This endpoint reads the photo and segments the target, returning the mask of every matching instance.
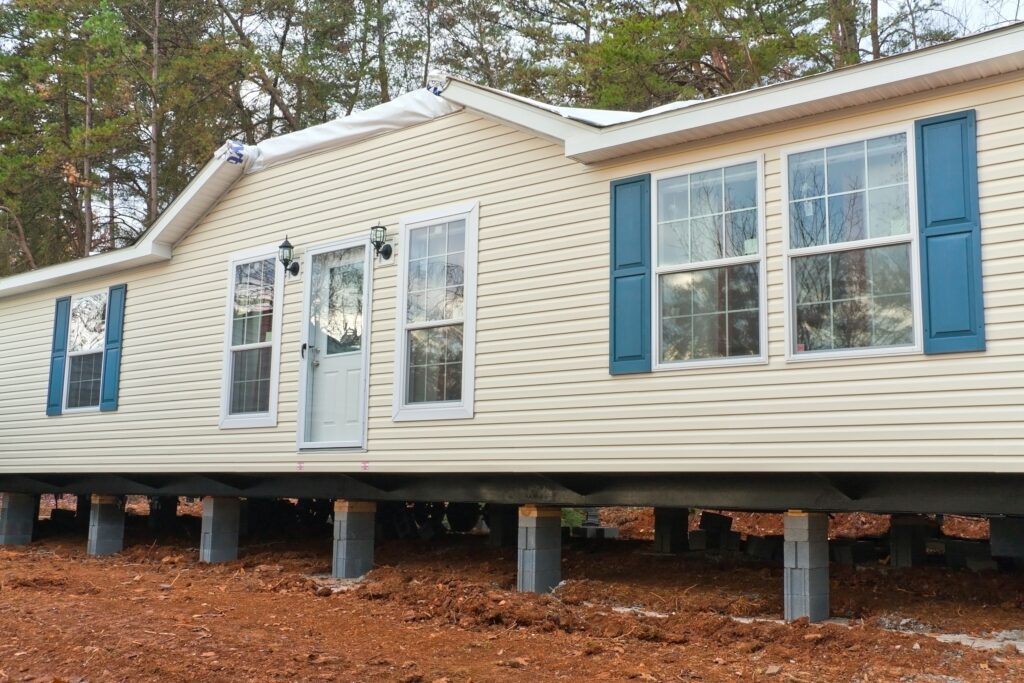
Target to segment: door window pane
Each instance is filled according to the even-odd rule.
[[[310,307],[311,343],[315,346],[323,346],[323,352],[328,355],[359,351],[362,347],[364,313],[363,309],[364,247],[358,247],[313,255],[310,282],[311,292]]]

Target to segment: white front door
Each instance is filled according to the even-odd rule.
[[[305,366],[305,401],[300,445],[307,447],[358,447],[363,445],[365,402],[366,345],[368,341],[368,301],[366,283],[368,267],[368,252],[364,243],[351,246],[314,251],[307,262],[306,277],[308,304],[308,314],[303,351]]]

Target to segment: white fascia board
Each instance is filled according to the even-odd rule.
[[[591,163],[660,146],[699,139],[842,108],[933,89],[937,78],[945,85],[964,82],[1024,69],[1024,23],[1011,27],[885,59],[713,99],[678,110],[654,115],[596,130],[581,131],[565,138],[566,156],[585,163]]]
[[[0,279],[0,299],[50,287],[58,286],[170,259],[173,248],[218,201],[242,174],[244,166],[227,161],[227,146],[220,148],[216,154],[163,213],[155,224],[132,246],[55,265]]]
[[[454,78],[449,80],[442,94],[445,99],[461,105],[467,109],[504,122],[514,127],[528,131],[557,142],[563,142],[573,136],[596,131],[594,127],[568,118],[548,109],[498,91],[467,83]]]

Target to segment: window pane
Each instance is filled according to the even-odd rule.
[[[689,176],[682,176],[658,181],[657,189],[658,193],[658,222],[665,222],[688,218],[689,214],[689,203],[688,199],[689,187]]]
[[[755,162],[741,165],[725,168],[725,210],[751,209],[756,206],[756,180],[757,166]]]
[[[407,384],[407,403],[455,401],[461,400],[462,370],[462,324],[408,331],[409,347]]]
[[[723,216],[718,215],[695,218],[690,221],[691,235],[691,262],[707,261],[722,258],[723,252]]]
[[[660,277],[661,335],[661,361],[667,362],[749,355],[756,355],[760,352],[759,339],[759,267],[757,263],[664,275]]]
[[[867,161],[868,187],[876,187],[907,182],[907,162],[906,139],[905,133],[867,141]]]
[[[463,287],[465,280],[465,220],[459,220],[410,230],[411,241],[418,245],[416,253],[423,257],[409,261],[406,322],[417,323],[463,318]]]
[[[447,237],[447,250],[449,253],[465,251],[465,220],[459,220],[448,223],[447,228],[448,232]]]
[[[827,188],[829,194],[833,194],[864,189],[865,185],[865,145],[862,141],[855,143],[828,148],[826,152],[827,164]]]
[[[798,248],[826,244],[825,199],[812,199],[811,200],[791,202],[789,218],[791,234],[791,248]]]
[[[725,256],[731,257],[758,254],[759,246],[757,234],[757,209],[753,209],[725,214],[726,247]]]
[[[790,155],[788,161],[790,199],[800,199],[824,196],[825,192],[824,150],[816,150],[808,152]]]
[[[356,261],[330,268],[330,278],[327,308],[327,320],[323,322],[323,329],[327,336],[327,354],[344,353],[361,350],[363,331],[363,261]]]
[[[427,248],[428,228],[424,227],[410,230],[409,235],[410,244],[409,247],[409,256],[410,260],[420,259],[427,256]]]
[[[723,211],[723,196],[722,191],[723,173],[721,169],[693,174],[690,177],[691,186],[690,190],[691,216],[702,216]]]
[[[795,249],[812,246],[907,234],[910,230],[906,135],[900,134],[788,156],[790,179],[790,246]],[[825,203],[813,195],[820,190],[827,190]],[[827,187],[821,188],[821,181],[827,175]]]
[[[235,266],[234,303],[232,334],[232,342],[234,346],[272,341],[275,269],[276,265],[275,257]]]
[[[838,243],[864,239],[866,235],[866,219],[864,207],[865,194],[861,192],[828,197],[829,243]]]
[[[269,411],[271,362],[272,347],[232,351],[232,378],[230,408],[230,414],[260,413]]]
[[[907,185],[903,184],[881,189],[870,190],[868,194],[870,219],[869,232],[869,237],[879,237],[906,234],[909,232],[909,205]]]
[[[99,353],[73,356],[68,357],[69,365],[67,395],[67,408],[98,407],[100,400],[100,390],[103,354]]]
[[[658,255],[659,265],[678,265],[690,263],[689,237],[690,221],[686,220],[679,220],[660,224],[658,230]]]
[[[68,343],[68,348],[70,352],[96,350],[104,349],[105,331],[106,293],[98,293],[93,295],[74,298],[71,306]]]
[[[910,244],[887,246],[797,258],[793,260],[794,285],[796,300],[796,352],[906,345],[913,344],[913,320],[911,298]]]

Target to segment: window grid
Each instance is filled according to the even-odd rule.
[[[64,410],[69,411],[99,409],[105,346],[107,293],[105,291],[72,297],[69,316],[64,389]],[[97,302],[90,308],[89,301]],[[94,314],[94,318],[82,317]]]
[[[466,232],[466,219],[458,219],[418,226],[408,231],[410,257],[407,265],[405,326],[406,332],[406,355],[405,404],[448,403],[462,401],[464,307]],[[443,263],[443,273],[434,272]]]
[[[708,362],[733,362],[763,357],[763,340],[761,334],[762,277],[760,266],[763,257],[760,194],[763,170],[757,162],[750,161],[658,178],[655,184],[654,198],[657,232],[652,242],[655,251],[654,266],[654,282],[657,310],[654,319],[657,326],[654,337],[658,341],[655,356],[658,365],[665,367],[677,367]],[[724,308],[717,311],[675,316],[664,316],[664,277],[676,274],[724,270],[727,280],[733,268],[753,263],[758,266],[756,275],[757,289],[753,297],[756,306],[734,310],[730,308],[731,293],[729,285],[725,286]],[[715,216],[720,217],[719,235],[722,257],[669,265],[661,265],[661,228],[666,225],[683,223]],[[692,357],[697,340],[696,334],[691,333],[689,344],[691,358],[684,360],[666,360],[664,356],[667,345],[664,338],[665,322],[688,318],[694,321],[712,316],[724,319],[724,354],[697,358]],[[720,179],[721,203],[722,210],[691,215],[689,211],[693,208],[693,176],[717,171]],[[757,312],[755,330],[758,349],[754,354],[729,355],[732,341],[729,322],[730,314]],[[669,220],[660,220],[660,182],[687,177],[687,217]],[[727,210],[726,174],[729,169],[739,169],[745,166],[753,166],[754,194],[752,205]],[[754,253],[728,256],[731,241],[728,232],[727,216],[754,212],[754,238],[757,247]],[[687,254],[693,255],[693,230],[689,229],[687,237]]]
[[[232,313],[230,327],[228,412],[229,416],[263,415],[270,412],[270,402],[272,375],[272,354],[275,343],[276,291],[277,285],[276,261],[272,256],[233,263],[232,271],[231,309]]]
[[[917,342],[918,322],[916,316],[916,304],[912,284],[908,291],[894,292],[875,296],[874,262],[866,256],[866,266],[870,291],[863,296],[855,296],[839,299],[833,299],[835,278],[834,257],[839,254],[860,251],[868,252],[889,245],[908,245],[908,279],[913,282],[915,268],[913,210],[910,200],[910,189],[913,176],[910,163],[911,137],[906,131],[870,137],[857,141],[823,146],[818,148],[787,153],[786,177],[788,218],[785,228],[788,269],[788,288],[792,305],[789,315],[792,332],[787,340],[787,355],[807,356],[833,352],[838,354],[907,348],[912,350]],[[893,298],[902,295],[908,297],[911,315],[911,342],[906,344],[874,345],[874,340],[879,337],[875,315],[870,315],[870,335],[873,345],[856,347],[836,347],[836,305],[867,300],[872,305],[878,298]],[[879,236],[871,236],[871,192],[903,187],[907,194],[907,223],[905,232]],[[829,193],[828,150],[859,143],[863,150],[863,188]],[[832,241],[831,198],[857,194],[863,195],[865,237],[837,242]],[[795,261],[814,256],[828,256],[828,301],[798,302]],[[902,140],[902,181],[871,185],[869,143],[897,137]],[[800,332],[797,323],[800,307],[829,304],[829,337],[833,343],[830,349],[800,350]],[[798,205],[824,199],[825,243],[793,247],[793,215]],[[794,198],[789,166],[794,156],[818,151],[822,154],[823,193]]]

